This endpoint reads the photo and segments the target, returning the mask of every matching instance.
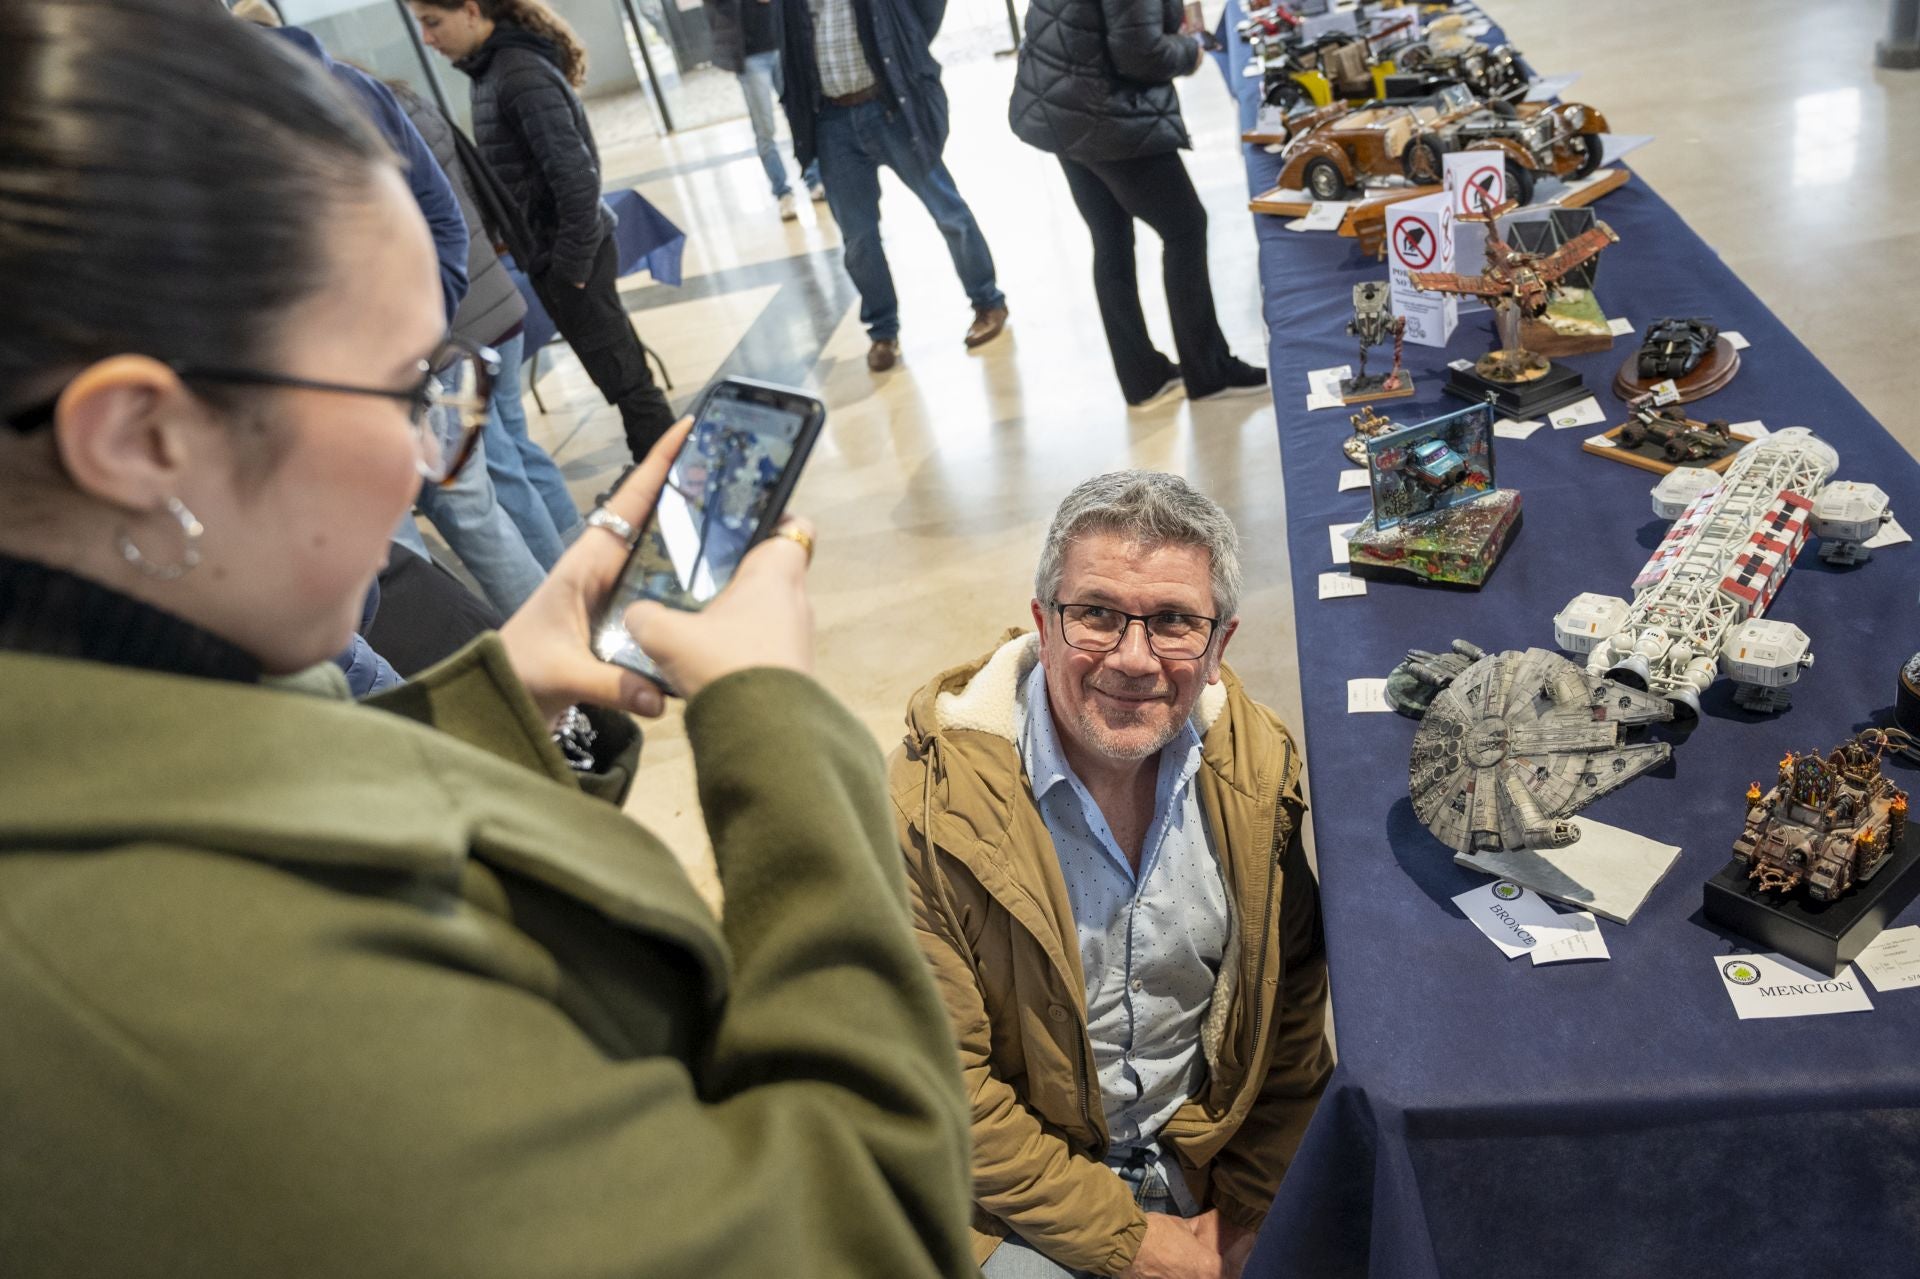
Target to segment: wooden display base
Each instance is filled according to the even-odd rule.
[[[1731,432],[1729,438],[1733,445],[1726,454],[1716,460],[1670,461],[1656,445],[1644,442],[1641,449],[1653,449],[1650,453],[1623,446],[1606,447],[1583,441],[1582,451],[1659,474],[1665,474],[1684,466],[1702,468],[1724,474],[1742,446],[1752,441],[1753,437]],[[1602,438],[1617,440],[1626,427],[1622,425],[1605,432]]]
[[[1673,380],[1679,392],[1679,403],[1690,403],[1712,394],[1730,382],[1740,367],[1741,359],[1739,352],[1723,334],[1717,338],[1713,349],[1694,371],[1683,378]],[[1639,348],[1638,344],[1614,378],[1613,389],[1622,399],[1631,400],[1651,392],[1652,388],[1667,379],[1661,378],[1642,379],[1636,374]]]
[[[1396,203],[1442,192],[1440,185],[1388,189],[1362,198],[1348,209],[1337,231],[1341,236],[1359,239],[1362,250],[1377,259],[1385,256],[1386,209]],[[1601,169],[1589,178],[1568,186],[1550,198],[1535,201],[1529,208],[1582,207],[1625,185],[1632,176],[1625,168]],[[1311,209],[1312,199],[1304,191],[1275,187],[1252,198],[1248,205],[1253,212],[1292,218],[1302,217]]]
[[[1523,319],[1521,329],[1521,346],[1551,358],[1590,354],[1610,350],[1613,344],[1613,335],[1609,332],[1597,334],[1567,334],[1557,331],[1543,320]]]
[[[1392,389],[1384,388],[1379,377],[1369,377],[1370,386],[1355,388],[1356,379],[1343,379],[1338,385],[1343,405],[1355,405],[1381,400],[1411,397],[1416,393],[1414,382],[1410,375],[1402,370],[1399,376],[1399,385]]]

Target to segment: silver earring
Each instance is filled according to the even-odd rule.
[[[164,509],[180,524],[183,546],[178,560],[171,564],[161,564],[148,557],[134,542],[130,533],[123,529],[117,535],[117,546],[124,559],[146,576],[160,581],[172,581],[181,578],[202,562],[198,542],[206,530],[179,498],[168,497]]]

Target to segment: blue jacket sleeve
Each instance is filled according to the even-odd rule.
[[[439,262],[444,299],[449,325],[469,285],[467,272],[469,232],[450,183],[426,143],[387,86],[353,67],[335,62],[332,70],[366,102],[375,123],[406,164],[409,186],[432,233]]]

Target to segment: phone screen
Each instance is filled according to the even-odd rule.
[[[687,440],[673,462],[656,505],[616,586],[596,631],[595,650],[600,657],[660,679],[660,673],[625,629],[623,615],[632,604],[645,598],[687,610],[699,610],[727,586],[745,553],[776,520],[825,413],[818,402],[800,394],[721,382],[705,398]]]

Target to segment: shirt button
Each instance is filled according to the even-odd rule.
[[[1131,989],[1136,992],[1142,991],[1144,987],[1144,981],[1137,977],[1131,980]]]
[[[1064,1006],[1056,1003],[1048,1006],[1048,1017],[1056,1023],[1066,1021],[1069,1013]]]

